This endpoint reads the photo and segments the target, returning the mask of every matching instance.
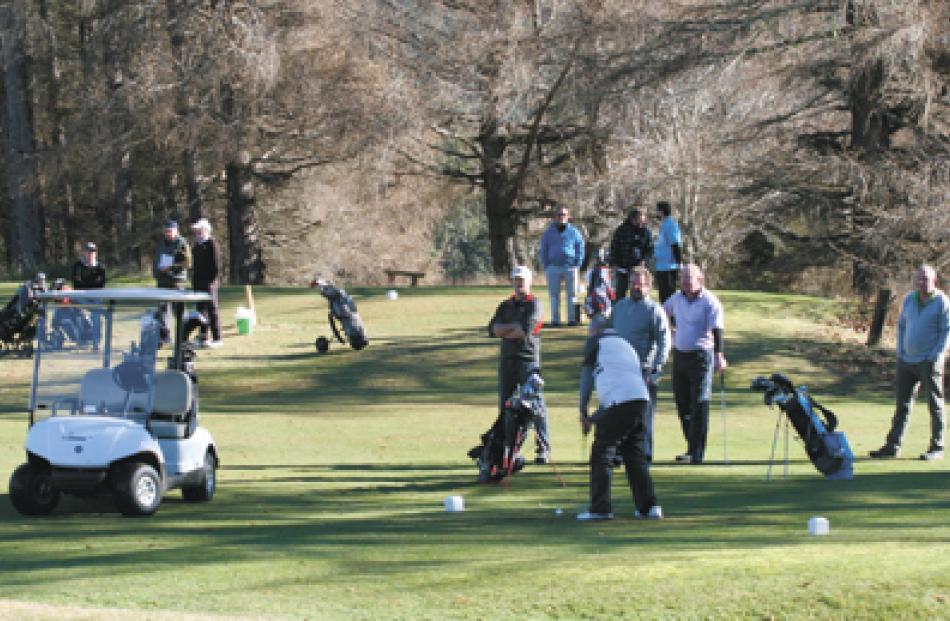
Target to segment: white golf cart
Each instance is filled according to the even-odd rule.
[[[29,429],[25,445],[28,461],[15,469],[10,480],[10,498],[15,508],[23,515],[47,515],[55,509],[63,493],[85,496],[111,492],[118,510],[126,516],[146,516],[155,513],[166,490],[180,486],[185,501],[209,501],[216,489],[217,450],[209,432],[198,425],[198,394],[194,367],[194,351],[186,345],[185,306],[210,299],[206,293],[165,289],[115,288],[96,290],[52,291],[36,294],[40,305],[29,408]],[[63,314],[82,317],[96,328],[95,338],[70,342],[52,328]],[[174,334],[163,333],[164,315],[173,316]]]

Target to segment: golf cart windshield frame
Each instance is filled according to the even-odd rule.
[[[108,289],[53,291],[36,292],[35,299],[40,303],[39,318],[39,327],[37,331],[33,373],[30,392],[29,423],[31,428],[35,421],[41,361],[44,353],[40,340],[46,332],[49,307],[66,304],[97,306],[104,310],[104,346],[101,357],[102,368],[109,368],[112,360],[112,329],[116,308],[152,307],[165,304],[170,305],[174,319],[172,369],[181,370],[183,366],[183,318],[185,305],[211,301],[209,293],[170,289],[134,288],[113,288]]]

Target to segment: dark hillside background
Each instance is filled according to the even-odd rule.
[[[687,0],[682,2],[609,0],[158,0],[11,0],[0,4],[2,64],[0,131],[0,275],[19,279],[39,269],[64,273],[85,240],[96,240],[109,270],[132,274],[147,270],[163,220],[210,218],[223,245],[231,283],[302,283],[317,273],[348,283],[382,284],[386,268],[424,270],[426,283],[488,280],[535,256],[536,240],[553,206],[568,205],[596,250],[631,206],[670,200],[685,232],[688,258],[703,264],[714,285],[871,294],[879,287],[907,283],[912,265],[926,260],[945,272],[950,260],[950,4],[944,0]]]

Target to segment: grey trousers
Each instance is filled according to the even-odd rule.
[[[887,439],[887,444],[897,447],[901,446],[902,439],[907,427],[914,398],[913,392],[920,384],[922,395],[927,399],[931,420],[931,441],[930,448],[944,449],[944,434],[946,423],[944,404],[943,359],[936,363],[929,361],[917,363],[909,363],[898,360],[896,371],[896,407]]]

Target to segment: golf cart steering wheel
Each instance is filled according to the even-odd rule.
[[[113,379],[119,387],[129,393],[133,392],[140,393],[147,392],[149,388],[148,375],[148,369],[143,363],[136,361],[126,361],[121,363],[114,368],[112,373]]]

